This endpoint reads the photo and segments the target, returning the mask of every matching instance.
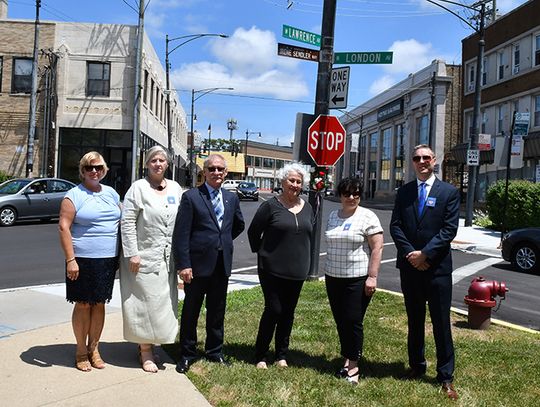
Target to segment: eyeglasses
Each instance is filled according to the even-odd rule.
[[[215,172],[215,171],[219,172],[223,172],[225,169],[224,167],[210,166],[212,167],[207,167],[207,170],[210,172]]]
[[[342,194],[340,195],[346,198],[349,198],[351,196],[355,199],[361,198],[360,197],[361,193],[357,191],[355,192],[345,192]]]
[[[97,172],[103,171],[104,167],[104,165],[86,165],[85,164],[84,169],[86,172],[90,172],[93,170],[95,170]]]
[[[424,155],[422,156],[413,156],[412,160],[416,163],[420,162],[421,158],[424,162],[429,162],[434,158],[428,155]]]

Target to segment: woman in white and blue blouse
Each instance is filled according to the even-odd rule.
[[[377,216],[370,210],[359,206],[360,200],[363,190],[360,178],[346,178],[340,181],[337,190],[341,203],[341,209],[334,211],[330,214],[325,234],[327,245],[327,256],[325,278],[327,293],[339,336],[344,365],[336,375],[354,384],[358,383],[360,373],[358,364],[363,348],[363,319],[372,296],[376,289],[383,248],[383,230]]]

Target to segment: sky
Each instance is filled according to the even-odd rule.
[[[261,133],[261,139],[250,133],[248,139],[288,146],[293,139],[297,112],[313,114],[317,76],[317,63],[277,55],[277,42],[312,48],[316,47],[282,37],[282,26],[287,25],[320,35],[323,0],[145,0],[145,30],[164,65],[165,34],[172,38],[199,33],[226,34],[228,38],[204,37],[183,45],[170,54],[172,88],[176,89],[186,113],[190,115],[191,89],[230,88],[234,90],[219,90],[202,95],[195,103],[196,130],[203,135],[212,124],[212,138],[229,138],[228,120],[235,119],[239,128],[232,133],[234,138],[245,139],[246,132]],[[374,96],[428,65],[436,58],[451,64],[461,64],[461,40],[473,33],[472,29],[449,12],[424,0],[337,0],[334,42],[334,52],[393,51],[393,63],[389,65],[351,65],[347,111],[364,103]],[[44,20],[130,24],[137,25],[139,0],[43,0],[39,18]],[[8,18],[34,19],[36,3],[31,0],[8,0]],[[501,15],[523,4],[526,0],[497,0],[496,5]],[[465,19],[472,16],[465,8],[438,1]],[[332,109],[331,114],[341,116],[341,112]],[[461,1],[470,6],[475,1]],[[171,41],[170,50],[176,44]]]

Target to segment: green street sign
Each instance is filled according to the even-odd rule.
[[[294,40],[317,46],[317,47],[321,47],[321,36],[317,34],[306,31],[287,25],[283,25],[282,34],[283,37]]]
[[[337,64],[392,64],[393,56],[393,52],[335,52],[334,55],[334,63]]]

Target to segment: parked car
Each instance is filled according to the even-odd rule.
[[[519,271],[529,273],[540,271],[540,227],[528,227],[530,228],[516,229],[511,231],[504,235],[502,242],[502,256],[504,260],[511,262],[514,267]]]
[[[222,187],[227,190],[232,192],[236,192],[237,188],[239,184],[245,182],[244,180],[226,180],[222,183]]]
[[[54,178],[20,178],[6,181],[0,185],[0,225],[5,226],[10,226],[20,219],[38,219],[47,220],[58,217],[61,203],[65,193],[76,185],[71,182],[66,180]]]
[[[259,197],[259,192],[257,186],[252,182],[243,182],[238,185],[237,189],[237,193],[238,197],[240,200],[245,199],[251,199],[255,201],[258,201]]]

